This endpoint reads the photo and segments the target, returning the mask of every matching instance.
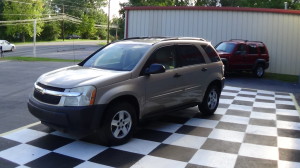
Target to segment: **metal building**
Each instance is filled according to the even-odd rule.
[[[148,36],[187,36],[202,37],[209,41],[214,45],[224,40],[235,39],[240,39],[262,41],[267,45],[270,55],[270,68],[266,71],[275,73],[296,75],[300,75],[300,11],[292,10],[270,9],[248,8],[218,7],[126,7],[126,14],[125,37]]]

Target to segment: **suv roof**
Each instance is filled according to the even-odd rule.
[[[229,40],[229,42],[233,42],[246,43],[250,43],[248,42],[254,43],[258,43],[265,44],[261,41],[253,41],[249,40],[237,39],[233,39]]]

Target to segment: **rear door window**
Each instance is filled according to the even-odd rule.
[[[205,62],[204,58],[202,54],[198,49],[198,48],[192,45],[176,45],[176,54],[177,56],[176,67],[180,67],[192,65],[196,64],[200,64],[205,63]]]

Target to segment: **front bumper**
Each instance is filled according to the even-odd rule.
[[[225,78],[224,76],[221,80],[221,91],[222,91],[225,85]]]
[[[67,132],[73,134],[88,134],[99,128],[100,124],[106,105],[99,105],[87,106],[73,107],[55,106],[41,103],[31,96],[28,102],[28,108],[32,115],[38,118],[44,124],[50,127],[63,132]]]

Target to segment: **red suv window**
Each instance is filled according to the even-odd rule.
[[[257,45],[255,44],[248,44],[248,50],[249,54],[258,54]]]
[[[261,54],[267,54],[267,52],[265,46],[261,45],[258,46],[260,47],[258,47],[260,51]]]

